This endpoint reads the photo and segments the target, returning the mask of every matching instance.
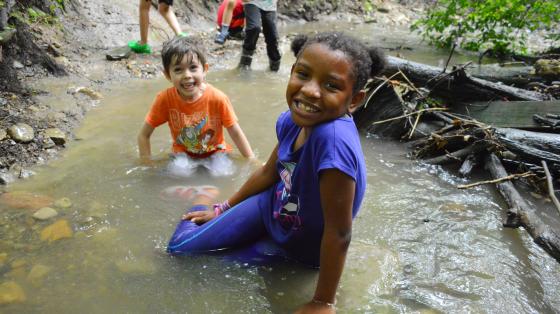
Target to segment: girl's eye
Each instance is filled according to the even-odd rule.
[[[191,65],[190,68],[190,70],[194,71],[198,69],[198,65]]]
[[[304,79],[308,77],[308,74],[306,72],[302,71],[297,71],[295,72],[298,78]]]
[[[328,81],[325,85],[328,90],[335,91],[340,90],[339,86],[337,84],[329,82]]]

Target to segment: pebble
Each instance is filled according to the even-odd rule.
[[[58,199],[54,202],[54,206],[61,209],[66,209],[71,207],[72,206],[72,202],[69,198],[65,197]]]
[[[41,231],[40,235],[40,239],[43,241],[53,242],[65,238],[70,238],[73,236],[73,232],[67,220],[62,219],[48,226]]]
[[[9,281],[4,283],[0,284],[0,305],[5,304],[16,303],[20,303],[26,301],[26,296],[23,290],[15,281]]]
[[[64,132],[57,128],[48,128],[50,129],[46,129],[44,133],[46,138],[50,138],[55,144],[59,145],[63,145],[66,143],[66,139],[67,139],[66,135]]]
[[[59,214],[58,213],[55,209],[49,207],[45,207],[40,209],[32,215],[32,217],[38,220],[47,220],[51,218],[55,217]]]
[[[15,142],[27,143],[32,141],[35,135],[35,133],[32,127],[24,123],[18,123],[14,125],[13,125],[9,128],[7,132],[13,140],[17,141]]]

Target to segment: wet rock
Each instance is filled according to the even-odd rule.
[[[100,93],[89,88],[85,87],[78,87],[75,92],[77,93],[81,93],[90,97],[91,99],[98,100],[103,98],[103,95]]]
[[[35,135],[34,131],[32,127],[24,123],[18,123],[14,125],[13,125],[8,129],[8,133],[12,139],[16,141],[16,142],[27,143],[33,140],[33,139]]]
[[[65,113],[61,112],[52,112],[47,115],[47,120],[52,123],[55,123],[61,121],[65,121],[67,118]]]
[[[59,129],[57,128],[49,128],[44,131],[44,133],[45,137],[50,138],[55,144],[60,145],[64,145],[66,142],[67,138],[65,133]]]
[[[560,78],[560,60],[544,59],[540,59],[535,62],[534,66],[536,74],[543,77],[547,78],[551,78],[555,79]]]
[[[15,181],[15,177],[10,173],[5,172],[1,172],[0,175],[0,185],[6,185]]]
[[[23,64],[16,60],[13,63],[13,68],[17,69],[21,69],[25,67]]]
[[[69,198],[65,197],[58,199],[54,202],[54,206],[60,209],[66,209],[72,207],[72,202]]]
[[[41,195],[36,194],[25,191],[16,191],[4,193],[0,195],[0,203],[9,207],[19,209],[32,209],[37,210],[44,207],[47,207],[53,203],[53,199],[47,196]]]
[[[46,227],[41,231],[40,236],[41,241],[48,241],[49,243],[55,241],[66,238],[70,238],[73,236],[73,232],[67,220],[62,219]]]
[[[26,301],[26,296],[23,290],[15,281],[9,281],[4,283],[0,284],[0,305],[4,304],[19,303]]]
[[[55,209],[49,207],[46,207],[42,208],[33,214],[32,217],[38,220],[47,220],[51,218],[55,217],[59,214],[58,213]]]
[[[50,138],[46,137],[42,139],[43,148],[45,149],[49,149],[55,147],[56,145],[54,141]]]
[[[0,45],[4,44],[10,41],[11,39],[15,34],[17,30],[15,29],[6,29],[0,32]]]
[[[32,268],[27,276],[27,280],[33,284],[35,285],[39,285],[41,284],[43,280],[51,270],[51,268],[47,266],[39,264],[37,264]]]
[[[383,13],[388,13],[390,12],[390,8],[386,6],[381,6],[377,8],[377,11]]]
[[[6,138],[7,136],[7,131],[4,129],[0,129],[0,141]]]

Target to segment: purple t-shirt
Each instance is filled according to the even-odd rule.
[[[288,250],[292,256],[304,262],[319,265],[320,244],[323,232],[323,211],[321,206],[319,186],[319,175],[322,170],[329,169],[338,169],[353,179],[356,183],[355,195],[352,210],[352,218],[357,214],[364,195],[366,182],[366,168],[358,132],[353,120],[349,115],[315,126],[309,138],[297,151],[292,151],[292,147],[301,129],[292,120],[291,113],[288,111],[281,114],[277,122],[276,129],[279,146],[278,151],[277,170],[281,178],[280,182],[276,184],[271,206],[272,212],[263,213],[263,218],[268,231],[273,239]]]

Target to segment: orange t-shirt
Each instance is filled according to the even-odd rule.
[[[174,153],[185,152],[193,157],[204,158],[218,151],[227,151],[231,149],[224,140],[223,128],[228,128],[235,124],[238,120],[227,96],[222,92],[208,84],[202,96],[196,101],[191,103],[184,101],[178,93],[175,87],[168,88],[157,95],[145,119],[146,123],[155,128],[167,122],[174,142],[172,148]]]

